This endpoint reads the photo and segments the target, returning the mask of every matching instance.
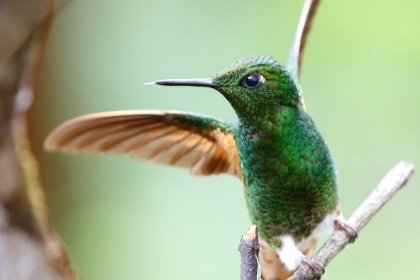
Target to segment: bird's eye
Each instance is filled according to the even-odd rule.
[[[257,73],[253,73],[248,75],[241,81],[241,86],[246,87],[244,88],[254,89],[262,85],[265,81],[265,79],[261,74]]]

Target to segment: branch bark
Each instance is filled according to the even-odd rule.
[[[414,168],[413,164],[406,162],[400,162],[392,169],[391,169],[381,181],[373,192],[368,197],[357,209],[348,220],[348,224],[355,228],[359,232],[374,216],[382,207],[387,202],[406,184],[414,173]],[[313,258],[315,260],[325,267],[329,264],[332,259],[349,243],[349,237],[342,231],[337,229],[320,249]],[[303,265],[296,272],[289,280],[305,280],[316,279],[308,267]]]
[[[240,280],[253,280],[257,279],[258,263],[259,246],[258,237],[258,230],[256,225],[252,225],[250,229],[246,233],[246,234],[242,236],[241,241],[238,248],[240,252],[241,258],[241,271]]]

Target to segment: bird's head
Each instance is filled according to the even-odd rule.
[[[241,59],[231,65],[220,72],[214,77],[209,79],[165,80],[156,81],[155,84],[170,86],[193,86],[214,88],[225,96],[235,110],[240,119],[245,120],[250,117],[255,118],[263,117],[273,113],[279,111],[282,106],[298,107],[300,103],[298,91],[296,86],[286,69],[271,57],[262,55],[257,55]]]

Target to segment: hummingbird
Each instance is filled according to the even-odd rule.
[[[51,151],[118,154],[162,164],[188,168],[193,175],[230,174],[237,177],[242,182],[246,204],[251,222],[258,226],[260,245],[259,261],[261,266],[263,279],[278,280],[287,279],[302,264],[309,266],[318,278],[324,271],[322,265],[310,258],[320,235],[330,233],[335,229],[343,229],[353,242],[358,232],[345,222],[338,203],[337,174],[331,153],[322,135],[305,109],[297,86],[287,69],[268,55],[255,55],[238,60],[211,78],[205,79],[182,79],[160,80],[149,84],[168,86],[187,86],[212,88],[222,94],[232,106],[238,118],[237,123],[223,119],[200,114],[176,111],[161,111],[145,110],[104,112],[77,117],[62,124],[52,131],[44,142],[44,149]]]

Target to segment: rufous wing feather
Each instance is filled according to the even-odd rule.
[[[62,124],[52,131],[44,142],[44,148],[49,151],[80,152],[95,154],[107,153],[112,154],[130,155],[132,158],[187,168],[195,175],[205,175],[225,173],[234,175],[241,179],[242,175],[238,160],[238,153],[234,136],[234,124],[227,121],[203,115],[172,111],[119,111],[91,114],[75,118]]]

